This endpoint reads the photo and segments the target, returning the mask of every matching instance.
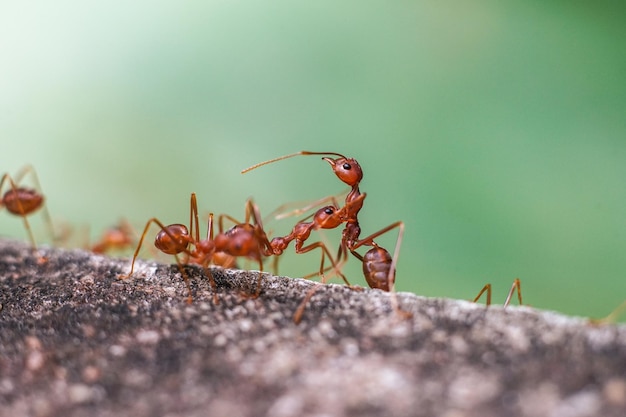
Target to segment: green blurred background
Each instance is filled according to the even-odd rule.
[[[301,150],[336,151],[357,158],[366,173],[361,187],[368,195],[360,217],[364,236],[400,219],[407,222],[397,277],[398,289],[424,295],[471,299],[486,282],[494,283],[494,302],[501,304],[515,276],[522,279],[525,302],[534,306],[584,316],[604,316],[626,297],[626,29],[623,3],[452,1],[337,2],[241,1],[61,1],[51,2],[2,1],[0,11],[0,171],[14,173],[27,162],[36,166],[51,214],[57,221],[90,228],[94,237],[123,216],[139,228],[154,215],[168,223],[188,221],[189,192],[197,192],[202,212],[226,212],[242,218],[244,200],[252,196],[265,214],[287,201],[306,201],[346,190],[319,157],[299,157],[241,175],[240,170],[260,161]],[[299,276],[316,270],[319,254],[295,255],[292,250],[281,261],[280,273]],[[20,220],[0,212],[0,234],[26,239]],[[359,264],[352,259],[346,271],[351,281],[364,285]],[[296,218],[268,223],[274,233],[287,232]],[[31,219],[39,241],[47,241],[39,214]],[[380,238],[380,243],[392,250],[396,233]],[[326,233],[324,238],[336,245],[338,234]]]

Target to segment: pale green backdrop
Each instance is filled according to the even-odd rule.
[[[407,223],[398,272],[398,289],[424,295],[469,299],[489,280],[495,287],[495,301],[501,303],[514,277],[522,278],[525,301],[533,306],[586,316],[603,316],[626,297],[626,14],[621,2],[467,1],[307,2],[277,1],[5,1],[0,5],[0,171],[13,173],[26,162],[37,167],[53,218],[80,227],[89,226],[94,235],[124,216],[138,227],[154,215],[166,222],[187,222],[189,193],[197,192],[202,211],[226,212],[241,217],[245,199],[253,196],[264,213],[289,201],[306,201],[345,190],[319,157],[304,157],[269,166],[242,176],[238,171],[256,162],[300,150],[336,151],[358,158],[365,172],[362,188],[368,195],[360,217],[364,235],[400,219]],[[316,270],[318,254],[296,255],[291,251],[281,263],[281,273],[299,276]],[[0,234],[26,239],[20,220],[0,211]],[[351,260],[346,272],[352,280],[363,285],[359,264]],[[275,233],[288,230],[292,219],[268,224]],[[40,241],[46,240],[39,216],[32,221]],[[395,233],[379,241],[392,249]],[[335,246],[339,236],[330,232],[324,237]]]

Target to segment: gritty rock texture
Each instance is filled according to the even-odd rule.
[[[392,416],[569,417],[626,416],[626,328],[622,326],[591,326],[587,321],[524,307],[494,308],[455,300],[423,298],[412,294],[397,294],[402,308],[414,314],[410,320],[401,320],[391,307],[390,295],[377,290],[356,291],[341,285],[324,285],[313,296],[299,325],[295,325],[291,317],[314,282],[264,274],[259,298],[246,296],[255,290],[258,272],[211,269],[218,285],[216,305],[212,290],[200,267],[188,267],[195,301],[186,303],[186,289],[176,266],[141,261],[133,278],[123,281],[117,277],[128,270],[129,262],[78,251],[41,249],[48,261],[41,265],[26,244],[0,240],[0,416],[312,416]]]

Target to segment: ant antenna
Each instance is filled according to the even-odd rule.
[[[332,155],[341,157],[345,159],[345,156],[341,154],[333,152],[321,152],[303,151],[298,152],[286,155],[269,160],[258,163],[252,166],[241,171],[241,174],[244,174],[259,167],[272,163],[297,156],[304,155]]]

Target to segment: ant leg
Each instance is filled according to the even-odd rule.
[[[332,265],[332,269],[339,275],[348,286],[352,287],[345,276],[340,270],[337,265],[337,262],[333,258],[325,244],[322,242],[316,242],[309,245],[305,247],[300,247],[301,243],[300,241],[296,246],[296,253],[300,253],[299,254],[308,252],[316,248],[321,248],[322,252],[319,274],[322,278],[322,283],[326,283],[326,278],[324,272],[329,269],[324,269],[324,257],[327,256],[330,261]]]
[[[506,308],[510,303],[512,296],[515,291],[517,291],[519,305],[522,305],[521,284],[521,282],[519,278],[515,278],[511,288],[503,305],[503,308]]]
[[[138,243],[137,247],[134,253],[131,264],[131,269],[129,273],[120,275],[118,279],[126,279],[131,277],[134,271],[134,265],[146,235],[152,223],[156,224],[160,227],[162,232],[170,239],[170,241],[163,243],[163,247],[159,247],[160,250],[165,253],[175,255],[179,253],[184,253],[189,256],[194,255],[187,249],[187,245],[192,242],[187,234],[181,233],[177,235],[173,233],[170,229],[171,226],[178,226],[179,230],[180,231],[186,232],[186,227],[182,225],[175,225],[165,226],[161,221],[156,218],[152,218],[147,221]]]
[[[28,211],[25,209],[19,196],[19,190],[15,182],[9,174],[4,174],[0,182],[0,192],[2,189],[2,185],[4,184],[5,180],[9,182],[11,189],[2,195],[2,199],[5,200],[5,194],[14,196],[15,200],[16,208],[16,212],[10,211],[12,213],[22,217],[22,219],[34,252],[37,252],[37,247],[34,235],[28,221],[27,216],[30,212],[36,210],[34,209]],[[3,200],[3,205],[7,206],[6,205]]]
[[[404,222],[398,221],[356,242],[349,250],[354,254],[354,250],[363,245],[373,245],[373,239],[386,233],[395,228],[399,229],[394,252],[388,273],[389,291],[394,291],[395,283],[395,271],[399,256],[399,252],[403,237],[404,231]]]
[[[324,197],[308,203],[287,203],[279,206],[266,216],[266,218],[272,218],[279,220],[289,217],[299,216],[315,208],[330,204],[334,206],[338,206],[338,198],[343,196],[347,192],[343,192],[338,194]],[[289,206],[299,205],[299,204],[303,204],[299,207],[287,212],[281,212]]]
[[[322,284],[316,284],[308,291],[304,298],[299,305],[294,313],[293,318],[294,323],[297,325],[301,322],[304,311],[306,307],[310,300],[317,291],[322,288]]]
[[[598,325],[596,326],[603,325],[612,324],[616,322],[618,318],[625,309],[626,311],[626,300],[625,300],[613,310],[613,311],[603,318],[599,319],[592,319],[594,318],[589,319],[589,323],[593,325]]]
[[[21,180],[26,174],[30,173],[36,190],[43,195],[41,186],[38,177],[34,168],[32,165],[26,165],[17,173],[15,177],[17,180],[17,182],[21,182]],[[42,215],[50,236],[54,240],[52,241],[56,243],[58,237],[54,228],[52,219],[49,213],[48,209],[45,204],[42,209]]]
[[[487,283],[481,290],[475,298],[474,299],[473,301],[475,304],[486,291],[486,305],[487,307],[491,305],[492,291],[492,287],[490,283]]]
[[[363,268],[368,284],[380,281],[375,278],[381,263],[385,266],[387,262],[389,262],[386,281],[386,286],[391,294],[391,298],[392,308],[401,319],[408,319],[412,317],[411,313],[402,309],[399,304],[395,290],[395,273],[404,232],[404,222],[397,221],[357,242],[348,250],[363,263]],[[393,255],[390,262],[388,252],[383,248],[374,243],[373,239],[395,228],[399,228]],[[367,260],[354,251],[355,249],[363,245],[371,245],[375,246],[366,253]]]
[[[194,228],[195,223],[195,234],[194,238],[197,243],[200,239],[199,238],[199,218],[198,214],[196,194],[192,192],[190,198],[190,221],[189,232],[193,234]]]

